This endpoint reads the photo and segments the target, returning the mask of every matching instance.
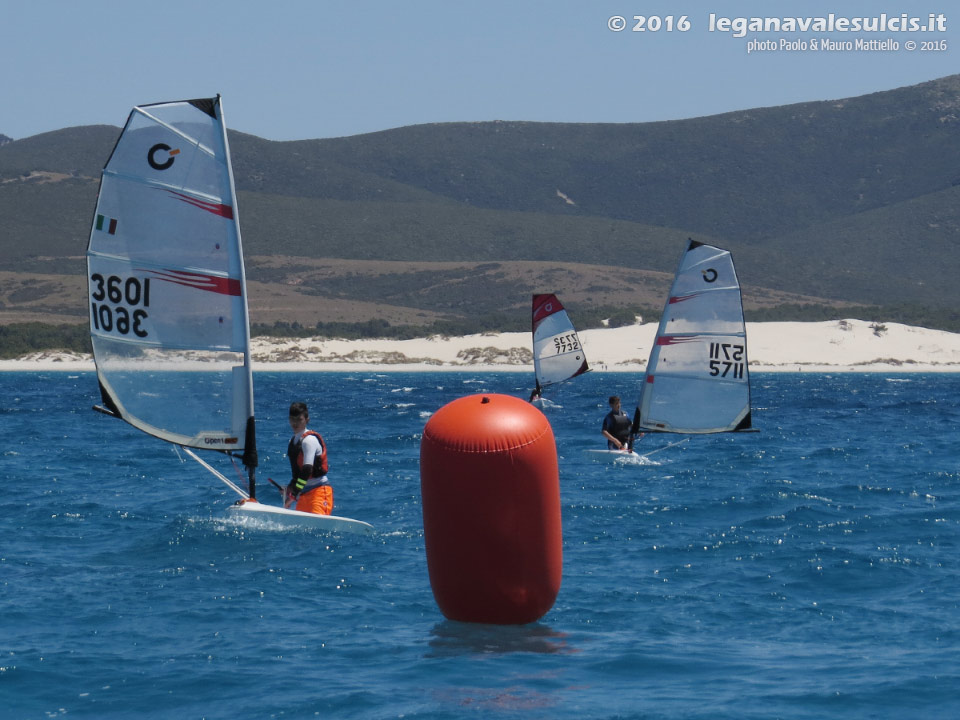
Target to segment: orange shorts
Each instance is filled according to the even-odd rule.
[[[329,485],[321,485],[307,492],[300,494],[294,510],[324,515],[328,515],[332,514],[333,506],[333,488]]]

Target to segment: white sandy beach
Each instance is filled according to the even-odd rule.
[[[889,323],[879,325],[856,319],[813,323],[781,322],[747,324],[749,368],[753,372],[960,372],[960,334]],[[494,333],[459,337],[434,337],[406,340],[335,340],[316,338],[290,340],[261,337],[252,340],[254,371],[340,371],[344,370],[403,371],[484,369],[488,370],[533,372],[530,333]],[[657,326],[653,323],[618,328],[583,330],[579,334],[592,370],[642,372]],[[67,353],[40,352],[15,360],[0,361],[0,371],[83,371],[94,370],[90,356]]]

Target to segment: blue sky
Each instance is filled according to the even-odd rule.
[[[644,122],[710,115],[735,110],[855,96],[910,85],[960,72],[960,10],[925,0],[823,2],[819,0],[550,0],[404,0],[163,0],[0,0],[0,67],[4,76],[0,98],[0,132],[16,139],[66,127],[95,124],[121,125],[134,104],[223,94],[227,123],[234,129],[275,140],[345,136],[414,124],[456,121],[518,120],[572,122]],[[749,32],[743,37],[709,28],[709,17],[819,17],[831,13],[844,17],[945,15],[946,32]],[[808,41],[825,39],[896,39],[899,51],[746,51],[749,40]],[[661,18],[659,31],[633,32],[634,15]],[[946,40],[947,50],[906,50],[909,41]],[[628,28],[616,33],[607,27],[612,16],[624,16]],[[679,30],[681,16],[686,16],[690,29]]]

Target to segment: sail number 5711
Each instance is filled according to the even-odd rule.
[[[150,279],[146,278],[142,280],[135,277],[123,278],[113,275],[105,277],[99,273],[95,273],[90,276],[91,302],[91,317],[95,330],[106,332],[117,332],[123,335],[131,333],[142,338],[148,335],[142,324],[148,317],[145,308],[149,307],[150,297]]]
[[[735,379],[743,379],[745,367],[744,356],[744,346],[730,343],[709,343],[709,374],[714,377],[726,377],[731,376]]]

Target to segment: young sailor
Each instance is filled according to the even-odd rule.
[[[611,450],[627,449],[631,434],[632,422],[628,415],[622,411],[620,397],[613,395],[608,400],[611,410],[604,418],[602,428],[602,433],[607,440],[607,448]]]
[[[333,490],[327,480],[328,465],[326,445],[319,433],[308,429],[309,416],[306,404],[302,402],[295,402],[290,405],[289,422],[294,434],[289,443],[287,453],[290,462],[292,478],[284,494],[284,504],[287,508],[296,499],[295,510],[326,515],[331,515],[333,508]]]

